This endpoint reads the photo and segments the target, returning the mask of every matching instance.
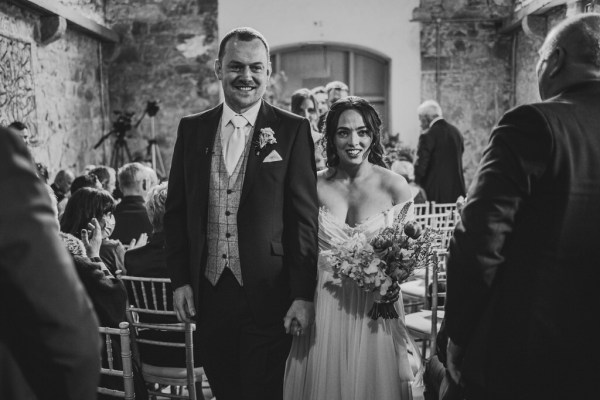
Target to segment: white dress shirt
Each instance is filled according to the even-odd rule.
[[[229,140],[235,129],[232,123],[230,123],[232,117],[239,114],[234,111],[224,102],[223,105],[223,111],[221,121],[221,137],[223,152],[225,156],[227,153]],[[255,125],[257,117],[262,101],[259,101],[244,113],[238,115],[242,115],[247,120],[249,124],[242,128],[247,140],[251,130]]]

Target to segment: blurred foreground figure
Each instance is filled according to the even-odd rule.
[[[0,199],[0,319],[0,399],[95,399],[100,367],[98,324],[84,289],[77,276],[71,260],[60,240],[53,210],[44,184],[38,179],[23,140],[14,134],[3,129],[0,133],[0,189],[4,192]]]
[[[597,250],[600,236],[600,99],[600,14],[584,14],[564,21],[551,31],[541,48],[537,71],[542,102],[518,107],[505,114],[493,131],[471,188],[450,248],[447,285],[446,326],[450,340],[448,346],[448,366],[452,378],[464,385],[467,399],[569,399],[586,398],[597,390],[598,346],[590,342],[589,327],[594,326],[598,314],[592,310],[597,301],[597,285],[599,274]]]

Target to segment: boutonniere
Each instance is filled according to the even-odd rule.
[[[274,135],[275,135],[274,131],[271,128],[267,127],[261,129],[258,139],[255,143],[256,155],[259,156],[261,150],[267,145],[271,145],[277,143]]]

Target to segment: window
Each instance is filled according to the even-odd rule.
[[[273,72],[278,83],[274,101],[283,107],[289,107],[290,99],[293,92],[300,88],[307,88],[311,89],[317,86],[324,85],[331,81],[338,80],[348,84],[351,95],[360,96],[370,101],[382,117],[383,123],[387,127],[387,121],[389,61],[383,57],[365,50],[333,45],[315,44],[309,44],[272,50],[272,57]],[[281,78],[282,72],[286,79],[284,83]]]

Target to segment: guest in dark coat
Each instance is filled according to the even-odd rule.
[[[0,399],[94,399],[96,395],[100,364],[98,324],[83,286],[77,277],[70,258],[60,241],[51,202],[43,183],[37,178],[35,168],[24,143],[17,135],[0,128],[0,187],[2,191],[0,198],[0,317]]]
[[[453,379],[465,385],[468,399],[569,399],[588,398],[597,391],[599,350],[594,341],[597,314],[594,310],[600,280],[598,250],[600,235],[600,23],[600,14],[590,13],[566,19],[550,32],[541,49],[537,72],[542,102],[517,107],[504,115],[493,131],[471,188],[450,248],[447,276],[446,328],[450,341],[448,347],[448,366]]]
[[[127,245],[133,240],[139,241],[140,236],[144,234],[148,235],[153,231],[144,204],[144,199],[149,189],[152,185],[151,178],[148,168],[137,162],[125,165],[119,169],[118,174],[119,187],[123,195],[121,202],[116,206],[115,213],[115,227],[112,238],[118,240],[122,243]]]
[[[125,252],[125,264],[129,275],[133,276],[157,278],[169,278],[166,262],[165,247],[165,238],[163,228],[163,218],[165,210],[165,204],[167,193],[167,183],[165,182],[150,189],[146,199],[146,208],[153,227],[153,231],[146,245]],[[185,367],[185,348],[170,348],[139,343],[141,360],[145,363],[153,365],[171,367]],[[164,340],[181,343],[185,341],[183,333],[173,332],[165,332],[148,331],[139,332],[139,336],[145,339],[156,340]],[[179,323],[175,316],[156,316],[144,314],[140,314],[140,321],[151,323]],[[172,292],[169,284],[167,300],[168,307],[172,309]],[[157,301],[162,304],[162,293],[157,293]],[[197,365],[201,365],[197,353],[195,359]],[[150,293],[150,285],[148,284],[145,289]],[[129,293],[130,297],[134,298],[133,293]],[[199,346],[195,346],[196,351]]]
[[[432,100],[428,100],[421,104],[418,109],[419,117],[423,131],[420,137],[417,152],[417,160],[415,164],[415,182],[425,190],[428,200],[438,203],[455,203],[458,197],[465,195],[465,184],[463,172],[462,156],[464,151],[463,137],[457,128],[446,121],[442,116],[442,111],[438,103]]]

